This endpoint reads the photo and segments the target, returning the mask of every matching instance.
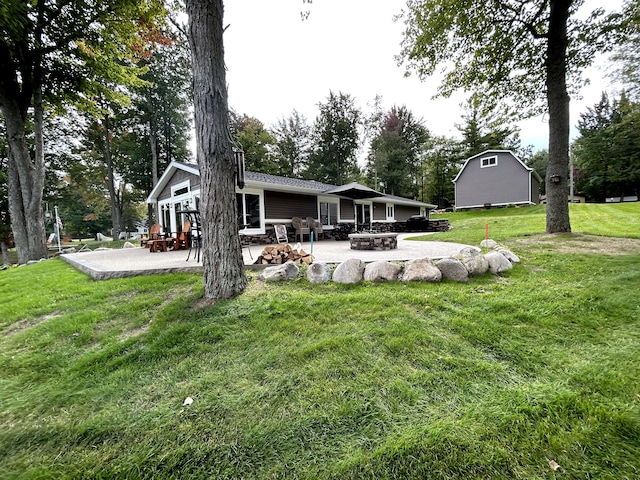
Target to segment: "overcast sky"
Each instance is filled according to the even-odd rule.
[[[434,134],[459,137],[455,123],[461,123],[461,105],[466,96],[462,92],[453,98],[432,100],[438,84],[437,78],[420,82],[415,75],[405,79],[403,67],[398,66],[394,58],[400,51],[402,23],[393,21],[394,15],[400,13],[405,4],[405,0],[315,0],[311,5],[303,4],[302,0],[232,0],[225,2],[225,55],[230,107],[239,113],[255,117],[270,127],[280,118],[289,116],[294,109],[303,114],[311,124],[318,113],[317,104],[325,102],[330,90],[353,95],[357,106],[366,111],[376,95],[381,95],[385,111],[394,105],[406,105]],[[604,75],[603,61],[587,72],[592,84],[582,90],[583,100],[571,99],[571,123],[575,126],[579,113],[599,100],[602,91],[612,89]],[[537,149],[546,148],[548,132],[546,118],[535,118],[522,123],[521,135],[523,146],[531,144]],[[302,22],[300,11],[311,10],[308,20]],[[589,4],[602,4],[603,0],[590,0]]]

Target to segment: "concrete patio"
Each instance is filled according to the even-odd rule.
[[[147,248],[137,247],[120,249],[80,252],[60,255],[62,259],[81,271],[98,280],[153,274],[203,271],[202,261],[196,262],[193,251],[187,262],[188,250],[151,253]],[[403,233],[398,235],[398,245],[395,250],[373,251],[351,250],[349,241],[322,240],[313,244],[313,251],[309,242],[303,242],[300,247],[307,252],[312,253],[315,262],[330,263],[340,263],[348,259],[357,258],[365,262],[384,260],[391,261],[403,261],[426,257],[437,259],[456,255],[460,250],[468,245],[447,242],[406,240],[410,238],[427,234],[425,233]],[[247,248],[243,248],[244,263],[249,268],[263,268],[253,264],[266,245],[255,245],[250,247],[251,257]]]

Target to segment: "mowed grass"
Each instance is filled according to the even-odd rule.
[[[505,275],[474,277],[469,283],[324,285],[313,286],[304,279],[278,284],[263,284],[252,277],[245,295],[207,307],[196,306],[203,293],[200,275],[164,275],[94,282],[57,259],[0,273],[0,329],[0,478],[242,479],[426,479],[548,479],[559,478],[632,479],[640,477],[640,255],[573,254],[521,245],[517,251],[524,262]],[[485,212],[452,216],[453,230],[445,235],[456,241],[476,243],[484,237]],[[503,243],[538,231],[526,231],[528,220],[540,215],[538,207],[488,212],[509,215],[514,232],[504,231]],[[610,234],[633,230],[633,215],[621,215]],[[481,229],[472,240],[454,233]],[[580,223],[572,207],[574,231]],[[563,236],[552,239],[561,246]]]

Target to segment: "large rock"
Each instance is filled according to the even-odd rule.
[[[365,267],[365,263],[358,259],[349,259],[338,265],[333,274],[333,281],[337,283],[346,284],[356,284],[362,280]]]
[[[483,248],[492,249],[496,247],[498,245],[497,242],[491,239],[485,239],[480,242],[480,246]]]
[[[476,249],[472,247],[465,247],[459,253],[458,258],[467,270],[470,276],[481,275],[487,272],[489,266],[487,261],[482,254]]]
[[[384,261],[378,261],[367,264],[364,271],[364,280],[367,281],[377,282],[384,281],[396,281],[402,269],[399,265]]]
[[[489,264],[489,270],[494,274],[498,274],[513,268],[511,263],[504,255],[497,251],[491,251],[484,255]]]
[[[509,250],[503,247],[499,246],[494,249],[499,252],[509,260],[512,264],[519,263],[520,263],[520,259],[516,254]]]
[[[307,269],[307,278],[310,283],[314,284],[318,284],[327,282],[331,280],[332,274],[331,270],[327,264],[321,263],[312,263]]]
[[[286,263],[272,267],[268,267],[263,270],[259,276],[259,280],[268,281],[280,281],[293,279],[298,277],[299,273],[299,267],[291,262],[286,262]]]
[[[459,282],[467,282],[469,279],[469,273],[466,267],[457,259],[448,257],[438,260],[435,264],[437,268],[441,271],[443,278]]]
[[[122,248],[136,248],[136,246],[132,243],[128,241],[123,244]]]
[[[431,282],[440,282],[442,278],[442,273],[434,264],[430,258],[418,259],[410,260],[405,263],[405,267],[400,280],[404,282],[418,281]]]

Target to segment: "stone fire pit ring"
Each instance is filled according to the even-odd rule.
[[[382,251],[396,249],[397,247],[397,233],[357,233],[355,234],[349,234],[348,236],[350,243],[350,248],[353,250],[367,250]]]

